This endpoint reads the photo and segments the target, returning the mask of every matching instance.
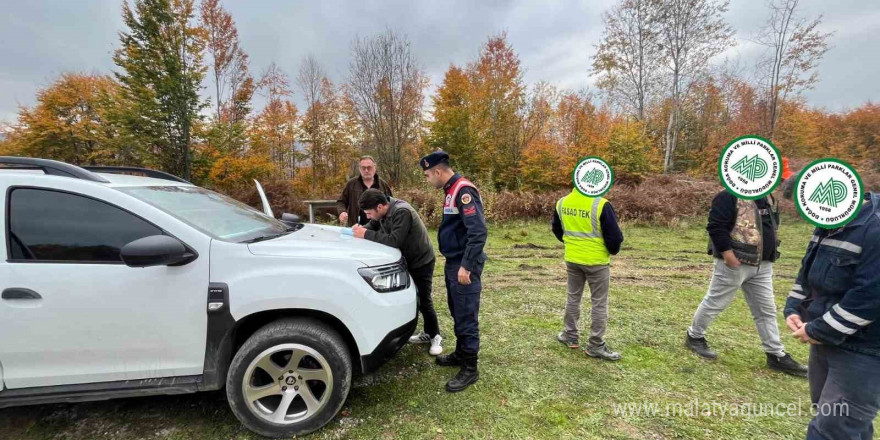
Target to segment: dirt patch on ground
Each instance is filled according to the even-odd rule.
[[[534,266],[526,264],[520,264],[518,267],[519,269],[524,270],[539,270],[543,268],[539,266]]]
[[[618,276],[612,275],[612,281],[643,281],[646,279],[641,277],[635,276]]]
[[[692,261],[688,258],[683,256],[674,256],[672,257],[655,257],[649,258],[653,260],[672,261]]]
[[[514,244],[513,247],[515,249],[550,249],[552,248],[546,246],[534,244],[535,243],[526,243],[524,244]]]
[[[676,270],[704,270],[709,268],[710,267],[707,263],[706,265],[687,265],[674,268]]]

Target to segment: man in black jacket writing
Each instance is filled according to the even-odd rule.
[[[354,236],[400,249],[417,289],[420,311],[424,321],[424,331],[410,338],[411,344],[431,343],[429,353],[435,356],[442,353],[442,338],[439,333],[438,319],[432,301],[432,280],[435,264],[435,254],[426,229],[415,209],[405,201],[387,197],[383,192],[376,189],[368,189],[360,196],[359,205],[370,220],[365,226],[356,225],[352,227]]]

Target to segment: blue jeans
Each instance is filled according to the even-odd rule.
[[[812,403],[816,405],[814,412],[815,416],[809,425],[806,440],[837,440],[848,439],[869,440],[873,439],[873,421],[880,408],[880,357],[854,352],[828,345],[813,345],[811,349],[809,364],[809,381]]]

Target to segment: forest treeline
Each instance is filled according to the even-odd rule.
[[[20,108],[18,118],[4,125],[0,153],[49,158],[80,164],[127,165],[157,168],[234,195],[252,192],[252,178],[263,180],[281,207],[305,198],[334,198],[354,172],[355,158],[368,153],[377,159],[382,177],[403,190],[422,186],[416,159],[434,148],[451,153],[456,168],[474,178],[488,191],[545,192],[570,187],[570,171],[579,157],[598,154],[612,164],[623,182],[637,183],[654,174],[712,175],[720,149],[739,135],[756,134],[772,140],[786,157],[839,157],[870,173],[880,170],[880,107],[870,102],[847,111],[831,112],[809,105],[803,93],[818,84],[817,67],[832,45],[834,35],[820,31],[822,17],[804,17],[796,0],[769,1],[760,33],[749,37],[766,49],[754,67],[720,57],[735,44],[734,31],[725,19],[727,0],[622,0],[604,15],[601,43],[570,56],[590,57],[595,90],[567,90],[547,82],[525,83],[521,59],[503,31],[473,44],[479,55],[463,64],[451,64],[434,91],[409,37],[392,29],[352,39],[348,73],[342,78],[330,78],[314,54],[303,58],[296,72],[285,72],[274,63],[257,69],[241,43],[233,16],[216,0],[130,0],[121,5],[125,28],[120,33],[112,73],[64,73],[37,94],[34,106]]]

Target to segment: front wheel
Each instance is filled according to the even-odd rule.
[[[226,387],[229,404],[236,417],[250,430],[267,437],[286,437],[310,433],[326,425],[340,410],[349,392],[352,372],[351,360],[346,347],[340,336],[327,325],[312,319],[284,319],[268,324],[253,334],[237,352],[230,365]]]

